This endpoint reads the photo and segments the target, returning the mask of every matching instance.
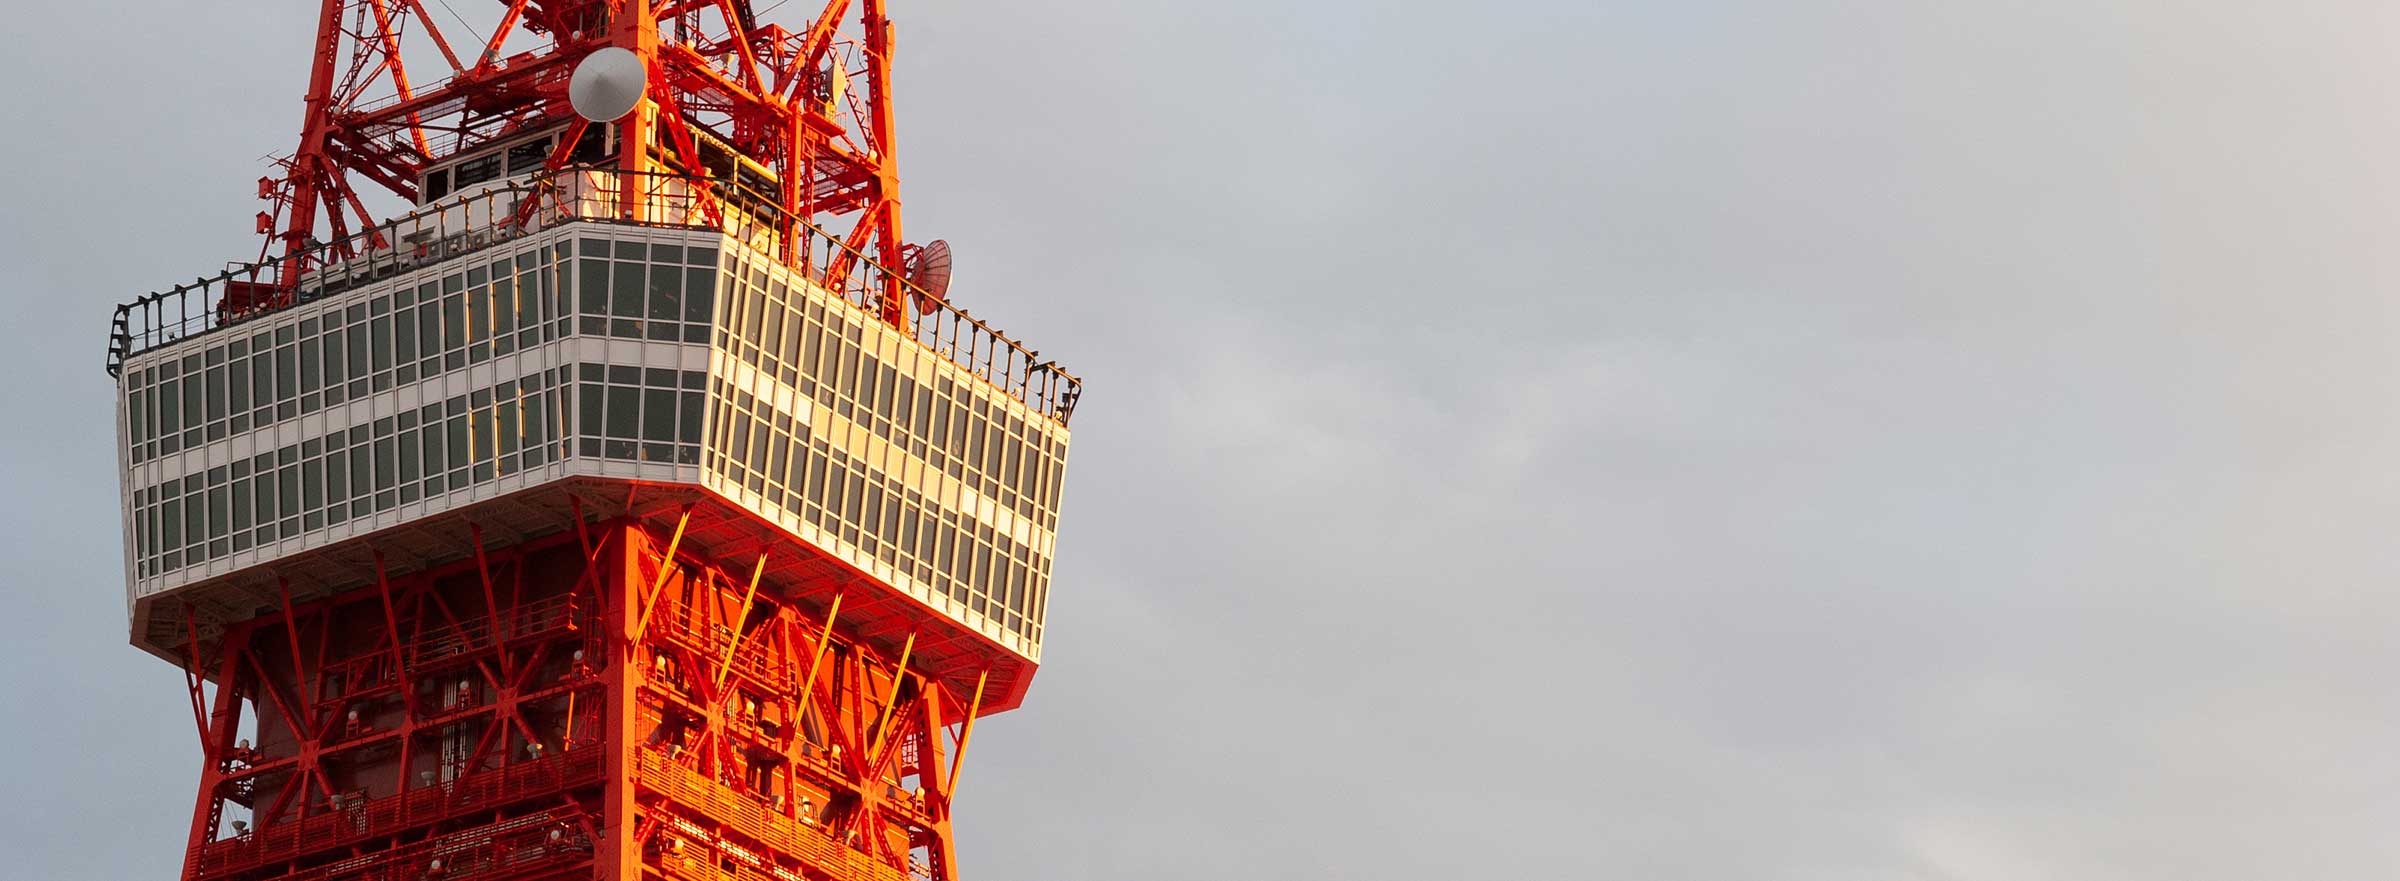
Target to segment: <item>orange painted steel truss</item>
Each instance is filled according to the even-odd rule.
[[[507,0],[489,34],[463,33],[464,19],[447,31],[422,0],[322,0],[300,141],[277,175],[260,179],[260,196],[271,204],[256,222],[269,239],[265,254],[284,257],[274,290],[253,294],[257,307],[280,306],[321,259],[349,259],[355,233],[370,233],[377,224],[356,188],[369,184],[414,202],[423,202],[420,176],[434,164],[530,133],[564,129],[544,164],[552,170],[594,159],[575,156],[589,126],[569,108],[565,89],[576,62],[597,49],[614,46],[635,52],[648,68],[648,95],[634,112],[614,123],[616,150],[599,162],[629,173],[668,171],[707,177],[778,207],[782,255],[797,262],[805,252],[806,226],[848,225],[828,231],[846,244],[820,272],[838,286],[859,254],[888,266],[904,265],[890,90],[892,35],[883,0],[832,0],[799,32],[759,21],[749,0]],[[897,278],[884,293],[886,318],[896,323],[905,306]],[[335,254],[321,254],[315,242],[332,243]],[[744,162],[767,173],[746,176]],[[509,45],[532,47],[503,57]]]
[[[479,529],[466,559],[407,575],[378,571],[375,580],[307,603],[282,602],[207,639],[192,625],[184,667],[205,756],[183,877],[189,881],[499,879],[954,879],[948,804],[983,694],[953,691],[911,665],[912,635],[894,657],[852,639],[837,599],[823,608],[806,608],[795,585],[762,584],[769,560],[704,560],[682,543],[690,508],[672,524],[622,517],[576,521],[572,528],[505,547],[484,547]]]

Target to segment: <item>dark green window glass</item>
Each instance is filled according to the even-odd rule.
[[[682,320],[695,323],[704,323],[710,320],[713,307],[714,282],[717,274],[712,268],[692,268],[686,270],[683,291],[684,312]]]
[[[205,384],[205,377],[196,373],[185,374],[182,384],[182,411],[186,417],[187,427],[194,427],[204,424],[206,420],[205,398],[203,388]]]
[[[451,293],[444,296],[441,301],[442,314],[442,338],[444,351],[463,348],[467,340],[467,322],[465,297],[464,293]]]
[[[607,314],[608,261],[588,258],[579,260],[577,308],[579,313],[589,315]],[[587,239],[587,251],[590,243]]]
[[[393,320],[388,316],[377,316],[371,323],[370,345],[371,359],[371,369],[378,372],[391,370],[395,364],[392,340]]]
[[[679,440],[684,443],[696,444],[702,441],[703,403],[706,397],[700,392],[682,392],[681,398]]]
[[[262,348],[251,363],[251,396],[253,406],[265,406],[276,400],[276,391],[274,381],[274,351]]]
[[[341,385],[350,377],[347,372],[346,343],[346,336],[337,330],[323,334],[322,343],[324,350],[324,387],[333,388]]]
[[[642,439],[666,442],[675,441],[677,434],[676,409],[678,395],[673,389],[644,389],[644,405]]]
[[[363,378],[368,375],[370,368],[369,326],[362,322],[350,326],[347,331],[347,354],[348,376],[353,379]]]
[[[226,367],[226,381],[228,400],[228,412],[234,414],[245,414],[251,409],[251,399],[250,360],[246,358],[231,360]]]
[[[603,386],[589,382],[578,385],[578,434],[587,437],[598,437],[602,435],[603,417]]]
[[[606,415],[606,437],[622,439],[635,439],[639,437],[639,389],[629,386],[612,386],[608,387],[608,407]]]
[[[642,302],[644,282],[642,268],[637,264],[619,262],[613,267],[610,289],[610,313],[616,317],[639,318],[644,314]]]
[[[667,265],[652,265],[649,270],[648,315],[652,319],[672,321],[681,319],[683,313],[681,272],[679,267]]]
[[[159,402],[159,423],[158,432],[162,435],[171,435],[181,430],[181,401],[179,391],[179,380],[167,380],[158,386]]]
[[[315,511],[322,508],[325,503],[323,471],[322,459],[305,462],[302,469],[302,501],[304,511]]]
[[[312,336],[301,340],[299,346],[299,388],[303,394],[320,390],[323,386],[321,367],[321,355],[322,343],[320,338]]]
[[[478,451],[474,449],[467,417],[463,414],[446,420],[448,464],[451,469],[463,468],[470,464]]]

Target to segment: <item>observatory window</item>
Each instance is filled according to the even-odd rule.
[[[642,304],[643,286],[642,267],[638,264],[618,260],[612,270],[610,290],[610,314],[620,319],[639,319],[643,314]],[[640,323],[632,321],[620,320],[612,324],[612,335],[641,337]]]
[[[260,338],[261,343],[254,348],[254,355],[250,361],[251,396],[253,404],[262,410],[271,406],[276,400],[273,363],[275,351],[263,342],[267,338],[262,334]],[[268,421],[270,415],[262,412],[259,419],[262,423]]]
[[[551,151],[551,139],[546,136],[507,148],[508,174],[512,176],[535,172],[541,169]]]
[[[388,372],[394,368],[392,321],[388,315],[380,315],[372,320],[370,335],[370,367],[377,377],[376,387],[379,391],[390,387]]]
[[[605,436],[620,439],[630,439],[639,437],[639,402],[638,389],[628,386],[608,386]]]
[[[444,421],[445,445],[447,452],[446,466],[453,471],[464,469],[473,462],[475,449],[473,439],[468,421],[462,409],[450,416]]]
[[[352,489],[349,479],[349,458],[347,452],[338,445],[329,450],[322,462],[325,475],[325,494],[327,499],[338,503],[351,495]]]
[[[579,260],[577,291],[578,311],[585,315],[604,315],[607,311],[607,284],[608,262],[597,258],[586,257]],[[592,332],[593,324],[587,320],[584,332]]]
[[[346,339],[337,328],[329,328],[322,341],[324,362],[323,367],[323,388],[329,393],[327,403],[335,403],[344,399],[340,393],[349,375],[346,369]]]
[[[184,375],[180,384],[181,392],[181,411],[184,415],[183,428],[187,431],[184,441],[189,444],[197,441],[188,432],[204,424],[206,419],[203,401],[203,376],[196,371],[195,359],[187,358]]]
[[[417,344],[418,317],[413,310],[402,310],[392,323],[393,346],[389,363],[403,364],[413,368],[414,362],[418,357]],[[405,382],[414,380],[413,374],[400,380]]]
[[[228,411],[233,414],[246,416],[251,407],[250,391],[249,362],[248,358],[236,358],[226,365],[227,376],[226,385]]]
[[[492,350],[489,343],[492,314],[492,292],[490,287],[481,281],[482,270],[478,269],[469,274],[470,288],[464,293],[465,323],[464,335],[468,345],[468,363],[481,363],[489,359]]]
[[[682,276],[681,267],[661,262],[649,267],[648,316],[653,319],[665,321],[676,321],[682,318],[681,298],[682,290]]]
[[[461,276],[454,274],[444,278],[440,305],[442,350],[447,353],[463,349],[466,344],[466,318],[464,290]]]
[[[461,161],[455,167],[455,187],[461,189],[501,177],[503,157],[498,153],[489,153]]]
[[[149,439],[148,392],[136,388],[128,393],[127,410],[130,424],[129,429],[130,439],[136,451]]]
[[[370,371],[369,328],[360,316],[352,316],[353,323],[347,328],[347,372],[352,381],[351,395],[355,397],[365,392],[364,383]]]
[[[303,326],[304,335],[298,345],[298,365],[299,369],[298,386],[303,395],[314,393],[322,387],[320,352],[323,343],[314,333],[313,321]],[[316,408],[311,404],[303,409],[312,410]]]
[[[439,199],[452,191],[450,169],[443,167],[434,169],[425,175],[424,195],[420,202],[428,202]]]
[[[349,454],[348,494],[352,496],[362,496],[368,494],[375,485],[373,473],[373,452],[370,446],[363,444],[352,449]]]

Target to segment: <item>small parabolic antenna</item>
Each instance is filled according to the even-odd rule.
[[[951,248],[945,240],[937,239],[915,249],[907,264],[906,277],[922,292],[915,296],[919,314],[933,312],[944,299],[952,278],[953,260]]]
[[[571,107],[584,119],[594,122],[612,122],[625,116],[639,103],[646,90],[646,67],[637,54],[625,48],[612,46],[597,50],[584,57],[577,65],[569,82],[568,91]]]

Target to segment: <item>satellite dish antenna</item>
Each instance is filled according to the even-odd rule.
[[[944,301],[952,278],[953,260],[951,248],[945,240],[936,239],[922,246],[915,247],[907,263],[906,278],[922,292],[915,295],[917,309],[920,314],[936,311],[938,304]]]
[[[640,57],[628,49],[611,46],[587,54],[577,65],[567,86],[570,103],[577,114],[592,122],[611,122],[622,118],[632,111],[646,92],[646,69]]]

